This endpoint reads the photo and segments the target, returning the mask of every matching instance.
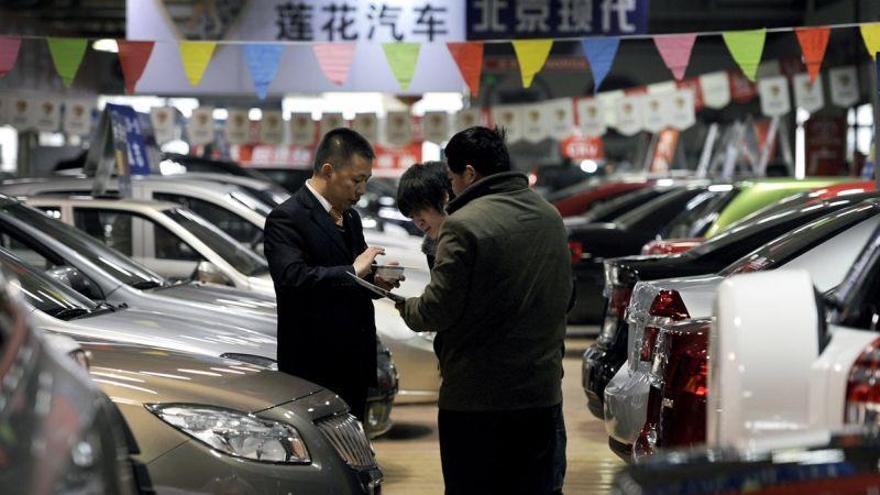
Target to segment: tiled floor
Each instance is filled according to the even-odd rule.
[[[413,405],[396,407],[392,414],[395,426],[390,433],[374,442],[378,460],[385,474],[384,495],[397,495],[443,494],[443,487],[437,439],[436,418],[436,405]],[[602,422],[594,418],[586,409],[585,399],[580,383],[580,357],[590,341],[582,339],[568,339],[567,344],[567,354],[564,361],[565,375],[563,386],[565,415],[568,437],[568,470],[565,490],[566,494],[592,494],[607,493],[615,470],[622,464],[607,447],[607,439]]]

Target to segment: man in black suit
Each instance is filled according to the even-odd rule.
[[[372,265],[377,255],[385,253],[381,248],[366,246],[359,215],[352,208],[364,193],[375,155],[368,141],[353,130],[342,128],[327,132],[316,150],[313,175],[299,191],[270,214],[265,227],[265,251],[276,290],[278,314],[278,362],[280,370],[312,381],[339,394],[349,405],[353,414],[363,421],[368,387],[376,385],[376,333],[371,293],[357,285],[350,275],[372,280]]]

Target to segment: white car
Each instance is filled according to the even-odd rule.
[[[728,267],[717,275],[709,276],[637,282],[626,314],[630,323],[627,360],[605,389],[605,423],[607,432],[614,441],[624,445],[634,445],[646,422],[652,367],[660,357],[655,356],[655,346],[667,330],[686,321],[710,317],[717,289],[730,275],[750,271],[776,269],[802,269],[814,275],[818,290],[827,291],[839,285],[861,250],[880,223],[880,210],[876,203],[869,201],[840,211],[811,222],[771,242]]]
[[[724,282],[719,290],[715,311],[716,323],[709,337],[710,366],[708,375],[707,440],[709,444],[747,445],[771,437],[783,443],[791,433],[836,429],[848,424],[876,425],[880,416],[880,383],[877,379],[880,366],[880,336],[877,332],[880,285],[880,232],[876,232],[834,295],[824,297],[817,293],[811,274],[803,270],[741,275]]]
[[[151,176],[132,176],[132,199],[165,201],[179,204],[199,214],[238,241],[253,247],[261,254],[262,230],[266,216],[271,212],[272,206],[259,199],[245,186],[203,178],[197,179],[185,176]],[[29,178],[4,181],[0,187],[0,192],[17,197],[91,195],[94,179],[83,178]],[[118,178],[110,179],[107,186],[109,192],[116,194],[119,190]],[[247,187],[258,187],[261,182],[254,180]]]
[[[98,199],[79,197],[38,196],[26,198],[26,203],[86,232],[164,276],[171,278],[187,278],[195,274],[200,281],[226,285],[275,297],[274,287],[265,259],[236,241],[202,217],[176,204],[128,199]],[[436,357],[433,351],[433,335],[420,335],[408,329],[390,300],[375,301],[377,332],[382,341],[392,352],[400,374],[399,402],[437,401],[440,380]],[[408,279],[400,292],[404,295],[418,295],[428,280],[427,270],[422,271],[416,263],[425,263],[424,256],[411,254],[413,240],[392,238],[385,257],[392,260],[395,252],[407,253],[408,258],[401,260],[413,269],[406,272]]]

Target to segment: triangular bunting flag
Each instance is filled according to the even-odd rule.
[[[210,62],[216,46],[216,42],[204,42],[182,41],[179,47],[181,58],[186,76],[192,86],[197,86],[200,82]]]
[[[417,63],[421,45],[418,43],[383,43],[383,49],[390,67],[402,90],[407,90],[413,78]]]
[[[53,61],[57,71],[62,78],[64,85],[69,87],[72,83],[81,64],[87,48],[87,40],[76,38],[48,38],[48,44]]]
[[[615,59],[620,42],[620,38],[616,37],[605,37],[601,38],[586,39],[582,41],[582,47],[591,69],[593,76],[594,84],[593,91],[596,92],[609,72]]]
[[[269,86],[275,78],[280,61],[284,48],[282,45],[261,44],[250,44],[244,46],[243,52],[257,95],[261,100],[266,98]]]
[[[117,40],[119,52],[119,57],[125,82],[126,94],[133,94],[137,83],[143,74],[145,67],[149,60],[154,47],[155,42],[149,41],[137,41]]]
[[[830,36],[830,28],[799,28],[795,31],[802,50],[804,60],[811,82],[815,81],[820,71]]]
[[[863,39],[865,45],[869,54],[872,58],[876,58],[877,51],[880,51],[880,23],[875,22],[873,23],[861,24],[860,29]]]
[[[353,43],[318,43],[313,46],[313,52],[325,77],[331,82],[336,85],[342,85],[347,78],[355,55],[356,45]]]
[[[21,38],[16,38],[0,37],[0,78],[13,69],[16,63],[21,43]]]
[[[484,50],[484,44],[481,42],[468,42],[464,43],[447,43],[447,47],[457,64],[463,78],[467,84],[473,96],[477,96],[479,92]]]
[[[520,68],[524,88],[530,87],[535,76],[543,67],[549,55],[553,45],[553,40],[548,40],[541,39],[537,40],[516,40],[512,42]]]
[[[654,38],[655,44],[662,58],[667,66],[672,72],[676,80],[681,81],[684,77],[697,36],[696,34],[683,34],[685,35],[667,36],[658,36]]]
[[[766,29],[759,30],[724,32],[722,35],[728,49],[746,77],[753,83],[756,79],[758,67],[760,64],[766,37]]]

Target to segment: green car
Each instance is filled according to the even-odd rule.
[[[729,227],[736,222],[757,211],[792,195],[842,182],[851,181],[850,177],[813,177],[800,180],[789,178],[772,178],[744,180],[731,184],[719,184],[710,186],[704,198],[697,197],[692,201],[700,203],[681,214],[666,227],[659,236],[663,239],[698,238],[710,238]]]

